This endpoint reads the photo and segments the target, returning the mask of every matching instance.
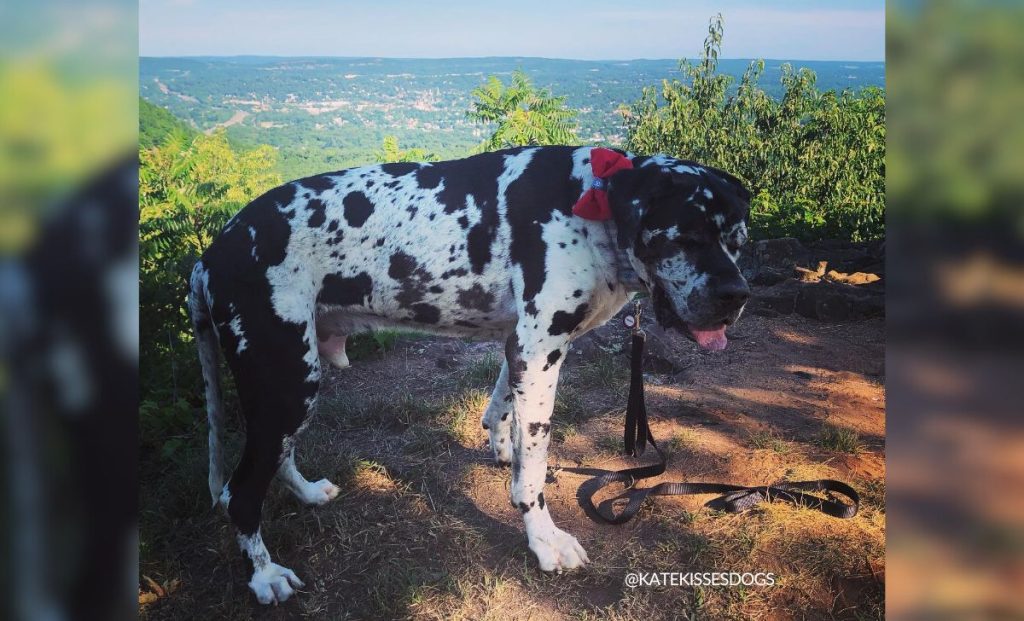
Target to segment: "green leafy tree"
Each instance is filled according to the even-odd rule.
[[[573,144],[577,142],[576,129],[576,111],[567,107],[564,96],[555,96],[547,89],[535,87],[523,71],[518,70],[513,73],[510,85],[506,85],[495,76],[490,76],[486,84],[473,90],[471,94],[475,99],[466,115],[472,121],[497,127],[492,135],[479,146],[478,150],[485,151],[527,145]]]
[[[197,401],[201,384],[186,306],[189,277],[194,263],[231,216],[246,203],[282,181],[274,171],[276,152],[268,145],[241,152],[232,151],[223,133],[193,136],[173,129],[158,146],[140,149],[139,193],[140,207],[140,348],[145,417],[143,430],[162,438],[170,434],[169,430],[191,422],[190,401]]]
[[[398,138],[392,135],[384,136],[381,149],[375,153],[375,157],[376,161],[381,163],[396,162],[412,162],[437,161],[438,157],[432,153],[427,152],[425,149],[419,148],[400,149]]]
[[[719,167],[739,176],[753,192],[752,222],[756,235],[763,237],[790,235],[806,239],[826,237],[860,240],[884,236],[885,194],[885,99],[883,90],[871,87],[858,92],[817,91],[814,72],[783,65],[782,78],[782,98],[770,97],[758,84],[765,65],[763,60],[752,61],[737,85],[732,77],[718,73],[718,59],[724,31],[721,15],[712,19],[699,62],[680,61],[684,80],[663,81],[661,89],[647,88],[638,102],[622,110],[627,131],[627,148],[638,153],[663,153]]]

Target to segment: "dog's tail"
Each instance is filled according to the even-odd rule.
[[[195,266],[191,276],[188,303],[204,381],[207,413],[209,428],[209,487],[214,506],[219,501],[224,491],[224,456],[221,438],[224,416],[219,367],[219,341],[212,318],[207,285],[208,271],[200,260]]]

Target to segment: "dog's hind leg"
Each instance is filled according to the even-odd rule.
[[[293,571],[272,561],[261,534],[260,527],[264,499],[272,479],[292,454],[295,438],[314,409],[321,373],[313,320],[300,324],[284,321],[275,314],[268,296],[262,300],[253,297],[234,300],[219,320],[232,329],[221,332],[225,355],[234,373],[242,409],[246,422],[246,440],[242,456],[225,489],[222,499],[238,532],[238,540],[243,553],[252,566],[252,576],[248,585],[262,604],[286,601],[302,583]],[[293,471],[293,466],[285,468],[285,475]]]
[[[489,432],[489,440],[496,462],[500,465],[510,465],[512,458],[512,445],[510,436],[511,424],[511,415],[513,408],[513,399],[508,380],[508,364],[506,360],[502,365],[499,377],[492,393],[489,404],[482,417],[481,422],[482,427]]]
[[[322,505],[337,497],[341,490],[326,478],[315,482],[308,481],[298,470],[296,466],[293,447],[286,456],[278,471],[278,476],[300,501],[308,505]]]

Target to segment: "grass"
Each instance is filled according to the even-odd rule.
[[[690,450],[697,445],[698,441],[695,433],[688,429],[677,432],[669,439],[664,448],[668,456],[679,454],[685,451]]]
[[[553,410],[553,417],[572,422],[581,422],[587,417],[588,411],[580,393],[569,386],[563,386],[556,394],[556,398]]]
[[[445,401],[444,408],[444,414],[447,430],[452,437],[462,444],[470,444],[480,437],[481,429],[479,422],[481,417],[489,402],[490,397],[489,393],[479,389],[469,389]]]
[[[758,449],[766,449],[782,455],[788,454],[792,452],[792,446],[782,438],[774,432],[769,430],[760,430],[752,432],[748,435],[748,441],[751,447]]]
[[[351,361],[364,360],[379,356],[394,350],[402,332],[390,329],[381,329],[349,336],[346,342],[346,352]]]
[[[614,388],[624,386],[628,380],[628,364],[618,357],[610,355],[600,355],[593,361],[581,366],[577,371],[580,381],[592,386]]]
[[[557,423],[552,426],[552,438],[557,442],[564,442],[578,435],[579,431],[575,424],[566,422],[564,423]]]
[[[493,388],[499,377],[502,364],[502,357],[493,352],[488,352],[483,356],[473,360],[463,369],[463,385],[485,388]]]
[[[821,447],[831,451],[855,454],[859,453],[863,447],[858,433],[850,429],[838,426],[831,423],[827,423],[822,426],[817,439],[817,442]]]
[[[603,453],[612,455],[616,455],[621,453],[623,449],[622,438],[618,436],[605,435],[598,438],[595,443],[595,447]]]

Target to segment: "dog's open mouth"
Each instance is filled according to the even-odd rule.
[[[686,336],[697,343],[702,350],[709,351],[721,351],[727,348],[728,339],[725,333],[728,323],[724,322],[702,327],[682,320],[675,312],[668,297],[661,287],[656,287],[652,294],[656,318],[663,327],[668,328],[672,327],[677,328]]]

